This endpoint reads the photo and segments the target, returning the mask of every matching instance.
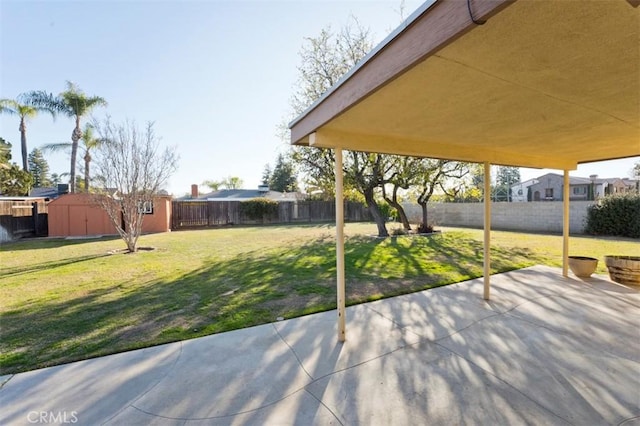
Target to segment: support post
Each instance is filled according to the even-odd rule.
[[[570,218],[570,188],[569,171],[564,169],[563,190],[563,250],[562,273],[564,277],[568,277],[569,236]]]
[[[485,162],[484,165],[484,241],[484,300],[490,300],[490,281],[491,271],[490,248],[491,213],[491,167],[489,162]]]
[[[336,256],[337,286],[337,302],[338,324],[338,340],[343,343],[346,340],[345,299],[345,266],[344,243],[344,207],[343,184],[343,155],[342,148],[336,146],[335,151],[335,176],[336,228]]]

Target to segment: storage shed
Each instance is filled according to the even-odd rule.
[[[49,237],[56,237],[106,235],[113,235],[117,233],[106,212],[92,202],[89,194],[64,194],[48,204]],[[151,209],[146,209],[142,229],[142,233],[151,233],[166,232],[170,230],[171,203],[170,197],[159,196],[155,198]]]

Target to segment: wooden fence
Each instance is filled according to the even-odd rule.
[[[172,201],[172,230],[194,227],[211,227],[227,225],[295,223],[308,222],[327,222],[335,220],[335,201],[309,201],[279,202],[278,207],[278,212],[271,217],[267,217],[260,221],[250,219],[240,212],[240,201]],[[366,206],[360,203],[346,201],[345,206],[345,220],[353,222],[372,220]]]
[[[27,200],[23,201],[13,200],[0,200],[0,242],[8,242],[23,237],[32,237],[47,236],[48,230],[47,206],[43,198],[42,200]]]

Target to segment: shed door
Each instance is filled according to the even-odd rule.
[[[69,205],[69,236],[84,236],[88,235],[88,231],[87,214],[86,215],[87,207],[80,205]]]

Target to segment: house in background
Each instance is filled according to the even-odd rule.
[[[605,179],[596,179],[597,188],[602,190],[596,192],[596,197],[600,197],[613,194],[617,194],[633,192],[640,192],[640,181],[626,178],[607,178]]]
[[[296,192],[292,192],[286,193],[270,190],[267,185],[261,185],[256,189],[227,189],[214,191],[200,195],[198,189],[198,185],[194,184],[191,187],[191,195],[176,198],[175,201],[245,201],[257,198],[264,198],[278,202],[293,202],[306,198],[303,194]]]
[[[523,182],[520,182],[511,186],[511,198],[512,202],[525,202],[529,201],[527,197],[528,197],[528,188],[533,185],[539,182],[537,178],[533,178]]]
[[[588,178],[571,176],[569,179],[570,185],[570,200],[577,201],[586,201],[596,199],[607,195],[620,193],[633,192],[638,190],[639,181],[631,179],[612,178],[598,179],[598,175],[592,175]],[[563,185],[563,175],[552,173],[548,173],[537,178],[511,186],[514,201],[562,201]]]
[[[50,237],[88,236],[105,235],[115,235],[117,232],[105,211],[92,202],[90,195],[83,193],[65,194],[48,203],[48,228]],[[144,216],[142,228],[142,233],[170,232],[171,208],[171,198],[167,196],[156,196],[152,205],[145,206]]]
[[[548,173],[537,178],[538,183],[531,185],[528,189],[530,195],[529,199],[532,201],[563,201],[563,175],[552,173]],[[569,177],[570,187],[570,200],[588,200],[592,199],[591,187],[593,183],[592,179],[579,177]]]

